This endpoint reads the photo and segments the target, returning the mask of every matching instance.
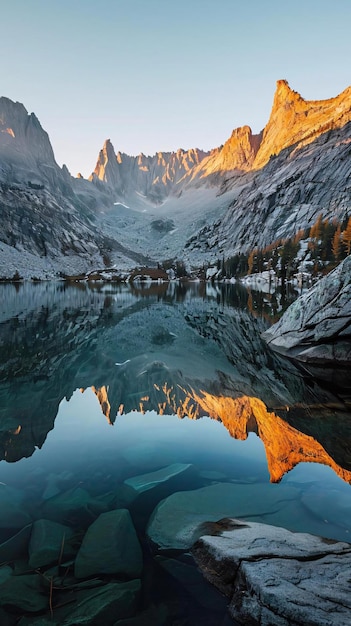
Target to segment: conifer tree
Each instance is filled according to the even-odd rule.
[[[341,225],[339,224],[334,234],[332,241],[332,253],[336,262],[340,260],[341,250],[342,239],[341,236]]]
[[[347,255],[349,255],[351,250],[351,217],[350,217],[347,224],[346,228],[343,232],[342,236],[343,244],[346,250]]]

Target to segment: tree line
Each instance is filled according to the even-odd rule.
[[[237,278],[261,272],[265,270],[274,270],[278,277],[284,282],[297,272],[300,265],[305,264],[306,269],[313,277],[320,273],[327,273],[332,269],[351,252],[351,215],[340,222],[335,218],[332,220],[324,219],[320,213],[315,223],[309,228],[299,230],[293,237],[280,239],[262,248],[256,248],[247,253],[238,253],[230,257],[217,259],[218,278]],[[300,254],[300,249],[303,242],[306,242],[306,250]]]

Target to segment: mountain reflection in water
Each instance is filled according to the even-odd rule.
[[[336,393],[270,352],[260,336],[268,320],[250,314],[245,306],[247,291],[238,287],[211,289],[208,298],[196,285],[188,289],[165,285],[138,293],[129,288],[104,286],[94,291],[85,285],[77,287],[58,284],[24,285],[16,291],[13,285],[2,285],[0,337],[1,368],[0,373],[0,457],[10,462],[32,455],[36,447],[43,447],[48,432],[52,429],[62,398],[69,399],[77,388],[91,387],[98,398],[102,411],[112,424],[122,412],[155,410],[160,415],[173,414],[194,419],[207,415],[221,422],[235,439],[245,439],[249,432],[256,432],[264,443],[271,482],[279,482],[284,474],[301,462],[312,461],[330,466],[344,481],[351,482],[350,442],[351,436],[349,405],[344,394]]]

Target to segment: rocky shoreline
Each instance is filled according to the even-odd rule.
[[[21,490],[1,484],[0,489],[1,520],[0,534],[0,620],[5,626],[74,626],[83,624],[87,626],[161,626],[175,623],[174,607],[163,602],[152,601],[148,592],[150,571],[156,568],[161,571],[160,579],[175,580],[193,607],[200,606],[207,616],[205,621],[195,622],[209,626],[214,623],[283,626],[344,626],[351,617],[350,583],[351,545],[345,542],[287,530],[276,524],[285,510],[290,517],[297,487],[286,485],[283,492],[268,484],[264,486],[234,484],[218,473],[203,472],[189,464],[175,463],[145,474],[133,475],[108,490],[94,494],[94,486],[72,485],[73,477],[64,471],[54,479],[37,476],[36,488],[46,485],[40,496],[28,499]],[[256,523],[245,519],[260,516],[270,523]],[[180,624],[190,624],[184,616]],[[205,578],[197,571],[193,558]],[[238,513],[242,519],[232,519]]]
[[[348,256],[337,268],[321,280],[311,289],[292,304],[277,323],[263,333],[263,337],[272,349],[291,358],[314,365],[334,364],[343,366],[351,363],[351,256]]]

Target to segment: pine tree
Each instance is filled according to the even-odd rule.
[[[349,255],[351,250],[351,217],[350,217],[347,224],[346,228],[343,232],[342,236],[343,244],[346,249],[347,255]]]
[[[252,274],[254,262],[255,250],[252,250],[248,257],[248,273],[249,275]]]
[[[336,262],[340,261],[341,249],[341,245],[342,241],[341,234],[341,225],[339,224],[334,234],[332,241],[332,253]]]

